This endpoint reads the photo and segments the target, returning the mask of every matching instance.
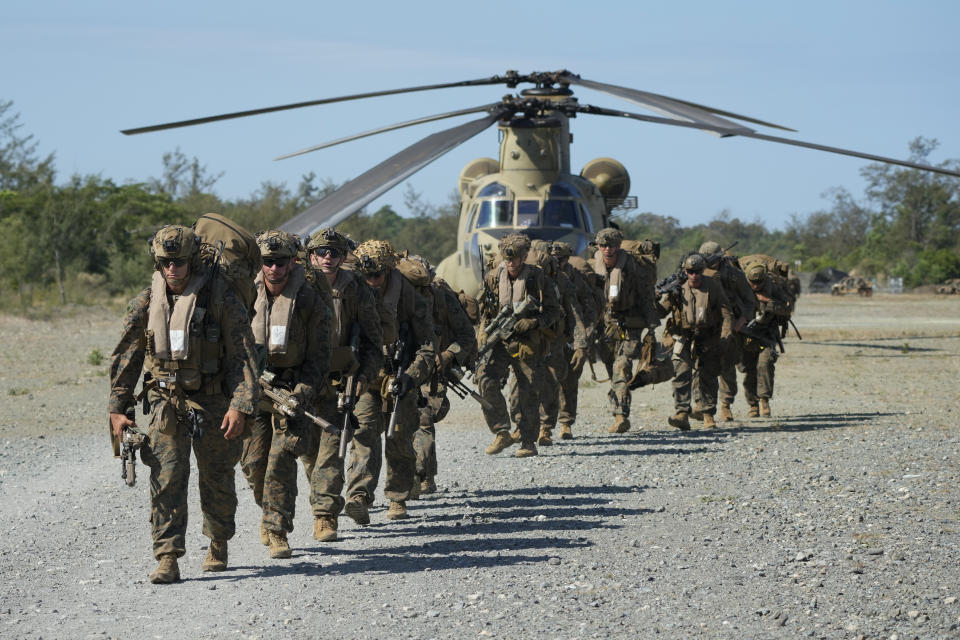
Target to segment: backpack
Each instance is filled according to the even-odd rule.
[[[789,267],[786,263],[771,256],[763,254],[752,254],[754,255],[744,256],[739,258],[739,263],[741,268],[745,273],[752,264],[760,263],[765,265],[768,273],[779,278],[786,279],[788,273]]]
[[[218,213],[206,213],[199,217],[192,227],[201,240],[201,260],[210,268],[216,263],[221,277],[233,290],[244,305],[251,313],[257,296],[254,280],[261,267],[260,251],[253,234],[235,222]]]

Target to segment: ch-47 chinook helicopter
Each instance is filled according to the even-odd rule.
[[[612,116],[673,126],[700,129],[722,137],[741,136],[846,155],[960,177],[960,173],[941,168],[844,149],[763,134],[735,120],[787,131],[792,129],[723,110],[644,91],[588,80],[564,70],[523,74],[513,71],[487,78],[371,92],[243,111],[122,131],[129,135],[337,102],[438,89],[501,84],[512,89],[523,83],[534,85],[494,103],[421,118],[367,131],[281,156],[285,158],[409,126],[476,113],[485,113],[484,117],[429,135],[355,178],[282,225],[287,232],[306,236],[321,227],[336,225],[414,173],[496,123],[500,131],[500,159],[482,158],[470,162],[461,172],[459,182],[461,203],[456,252],[439,263],[438,274],[456,288],[475,293],[481,286],[482,264],[504,235],[518,230],[533,238],[567,241],[582,255],[593,233],[608,224],[612,211],[637,205],[628,195],[631,181],[625,168],[613,158],[600,158],[587,163],[579,175],[570,173],[570,118],[580,114]],[[571,84],[625,99],[663,115],[647,115],[582,104],[574,97]]]

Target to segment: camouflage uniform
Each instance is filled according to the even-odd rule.
[[[751,416],[758,415],[758,405],[765,405],[767,410],[763,413],[769,414],[769,399],[773,397],[775,365],[778,355],[776,349],[764,347],[755,341],[746,339],[742,359],[744,374],[743,386],[745,397],[751,408]],[[771,327],[770,332],[779,331],[775,324],[789,317],[792,300],[789,292],[774,282],[763,265],[755,264],[748,268],[748,277],[751,282],[758,297],[757,316],[757,324],[763,327]],[[767,297],[768,301],[759,300],[759,296]]]
[[[517,381],[510,405],[518,407],[519,427],[522,445],[519,455],[535,455],[539,413],[539,397],[542,392],[543,360],[547,347],[543,330],[555,325],[562,313],[554,288],[549,284],[540,268],[524,263],[515,279],[509,275],[507,263],[503,261],[497,270],[489,273],[486,285],[491,292],[496,292],[497,310],[513,307],[529,295],[540,303],[538,309],[518,322],[530,325],[522,330],[518,325],[518,335],[514,336],[506,343],[500,342],[493,346],[485,361],[478,366],[475,376],[480,394],[492,407],[482,409],[488,427],[497,437],[487,452],[492,454],[501,451],[512,443],[509,434],[510,417],[501,389],[512,369]],[[524,258],[529,250],[529,239],[519,234],[510,234],[501,241],[501,253],[508,259]],[[480,344],[486,341],[486,335],[482,330]]]
[[[417,406],[418,387],[428,380],[435,367],[435,335],[428,301],[394,268],[396,257],[390,244],[384,241],[366,241],[357,248],[358,267],[368,278],[379,273],[385,274],[383,284],[375,293],[383,336],[386,364],[359,399],[355,412],[361,430],[368,429],[376,434],[375,446],[368,446],[358,440],[354,444],[348,476],[348,496],[363,494],[367,504],[372,504],[381,467],[380,434],[386,431],[391,413],[397,403],[397,422],[394,436],[386,439],[384,454],[386,458],[386,480],[383,493],[391,502],[391,512],[398,507],[404,512],[397,517],[405,516],[405,503],[420,487],[413,488],[416,478],[416,457],[412,442],[419,425]],[[395,372],[393,357],[401,338],[407,341],[409,363],[401,370]],[[389,390],[394,383],[401,384],[407,377],[410,390],[397,401]]]
[[[648,269],[642,267],[632,256],[622,249],[618,249],[614,266],[608,269],[604,264],[602,252],[598,252],[594,259],[593,269],[603,280],[605,307],[603,318],[603,340],[611,372],[611,389],[608,394],[612,413],[616,418],[610,432],[622,432],[628,430],[631,401],[629,384],[633,377],[633,361],[641,359],[643,347],[642,333],[646,328],[649,338],[643,337],[649,343],[660,321],[654,306],[654,281]],[[623,237],[619,230],[609,228],[599,231],[595,241],[598,246],[619,246]]]
[[[742,318],[748,321],[754,317],[757,302],[756,297],[748,282],[745,274],[724,255],[719,244],[715,242],[706,242],[700,248],[699,253],[705,257],[707,264],[704,275],[717,280],[722,286],[730,304],[735,326]],[[736,366],[740,361],[743,345],[743,335],[734,332],[724,353],[719,378],[719,398],[725,417],[732,420],[730,408],[734,401],[737,391]],[[695,380],[694,389],[700,388]]]
[[[236,493],[233,473],[242,449],[240,439],[226,440],[219,427],[228,408],[251,416],[258,398],[254,344],[246,308],[220,277],[211,278],[211,270],[200,262],[197,253],[180,249],[197,237],[187,228],[171,225],[160,230],[152,243],[158,259],[169,243],[178,247],[171,253],[192,256],[188,286],[181,296],[172,295],[157,267],[153,285],[145,289],[128,304],[120,339],[111,358],[109,413],[121,413],[134,402],[134,389],[143,369],[153,375],[146,394],[152,413],[140,457],[150,468],[151,525],[154,556],[180,557],[184,554],[191,448],[196,457],[204,536],[223,544],[225,565],[225,542],[235,534]],[[196,307],[183,323],[172,324],[184,306],[176,304],[182,298],[185,304],[190,295],[195,295]],[[199,419],[203,432],[199,436],[194,429]]]
[[[276,296],[269,294],[262,271],[256,278],[257,297],[253,325],[257,345],[266,355],[265,370],[274,376],[273,385],[293,393],[303,407],[312,412],[318,396],[323,393],[329,366],[331,312],[317,288],[307,281],[303,266],[292,262],[300,241],[280,231],[270,231],[257,235],[263,259],[291,260],[284,290]],[[245,440],[241,461],[241,467],[254,494],[254,498],[263,511],[263,529],[282,535],[293,530],[297,490],[297,458],[310,449],[315,424],[302,416],[289,417],[276,407],[270,399],[262,396],[250,437]]]
[[[375,380],[383,362],[382,346],[383,339],[374,292],[357,272],[338,267],[332,287],[334,315],[331,334],[333,347],[328,390],[319,400],[318,412],[321,417],[339,426],[343,425],[344,415],[338,408],[338,397],[334,390],[344,394],[349,375],[368,381]],[[334,529],[337,518],[346,503],[341,495],[344,487],[344,461],[339,456],[340,436],[317,428],[310,450],[300,458],[311,486],[310,501],[316,519],[330,518]],[[321,248],[332,248],[346,255],[354,246],[352,240],[332,229],[323,229],[312,235],[307,251],[314,252]],[[367,423],[359,425],[353,435],[354,448],[379,451],[379,433]],[[355,354],[351,347],[352,335],[357,337]],[[326,276],[321,272],[315,272],[316,277],[326,280]]]
[[[679,295],[674,298],[665,293],[661,298],[660,305],[665,315],[670,314],[665,331],[673,340],[673,361],[675,372],[673,383],[673,392],[677,414],[670,421],[670,425],[689,429],[688,416],[691,412],[691,388],[695,371],[698,372],[697,380],[703,415],[712,419],[704,422],[709,426],[715,413],[718,385],[717,379],[721,366],[723,353],[732,331],[732,316],[730,305],[721,285],[708,276],[700,275],[701,281],[699,287],[693,287],[689,277],[681,287]],[[688,272],[695,271],[702,273],[706,263],[702,256],[695,253],[685,259],[683,266]]]

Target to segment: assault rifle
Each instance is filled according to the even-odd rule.
[[[477,361],[477,368],[487,363],[495,346],[500,343],[506,343],[513,337],[517,322],[526,316],[531,314],[539,309],[539,303],[533,296],[528,296],[512,308],[508,306],[503,307],[497,315],[485,329],[487,337],[485,342],[478,352]]]
[[[707,267],[712,269],[716,268],[722,259],[726,257],[728,252],[738,244],[739,240],[735,241],[725,249],[722,249],[718,252],[704,257],[707,264]]]
[[[346,457],[347,449],[358,423],[354,414],[357,398],[357,389],[358,383],[356,371],[347,376],[342,390],[338,395],[338,410],[343,414],[344,420],[340,433],[339,456],[342,460]],[[349,345],[356,359],[358,358],[360,331],[360,326],[358,322],[354,322],[351,328],[350,341]]]
[[[292,392],[274,384],[275,374],[266,370],[260,377],[259,382],[264,395],[271,400],[275,408],[286,416],[293,418],[305,417],[324,430],[331,433],[339,433],[335,425],[305,410],[300,401]]]
[[[764,347],[770,349],[775,350],[778,346],[781,353],[785,352],[777,327],[766,325],[761,325],[757,323],[756,319],[753,319],[740,329],[739,333],[757,342]]]
[[[459,397],[463,399],[469,395],[479,403],[483,408],[489,411],[493,411],[493,406],[479,394],[475,391],[467,386],[463,381],[464,373],[457,367],[450,367],[446,373],[446,385]]]
[[[409,324],[405,322],[400,325],[398,333],[398,338],[394,346],[393,353],[388,362],[392,374],[394,378],[389,387],[390,393],[393,398],[393,409],[391,413],[386,436],[391,439],[395,433],[399,407],[399,402],[404,395],[401,391],[399,379],[413,361],[415,353],[412,330]]]
[[[655,285],[655,292],[658,299],[665,293],[671,296],[671,298],[679,295],[683,285],[687,279],[686,271],[680,270],[664,278]]]

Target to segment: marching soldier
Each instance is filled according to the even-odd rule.
[[[515,402],[510,403],[519,408],[521,446],[515,457],[537,456],[536,442],[538,430],[540,383],[546,346],[542,329],[552,327],[558,320],[562,312],[554,290],[539,267],[524,263],[530,248],[530,238],[516,233],[505,236],[500,243],[500,252],[503,259],[496,271],[489,274],[488,284],[496,287],[494,297],[498,313],[509,312],[522,304],[526,305],[528,297],[535,302],[535,306],[516,322],[512,334],[494,345],[485,361],[478,365],[476,378],[481,396],[489,403],[489,407],[483,407],[484,418],[495,439],[485,452],[490,455],[498,453],[514,444],[509,431],[510,418],[501,389],[511,369],[516,377]],[[481,345],[488,337],[484,331],[490,328],[489,317],[481,335]]]
[[[227,568],[229,539],[235,534],[236,497],[234,471],[241,453],[241,437],[258,399],[254,342],[247,310],[221,277],[199,259],[199,237],[189,228],[172,224],[159,230],[150,244],[156,267],[151,286],[142,291],[128,306],[120,341],[112,353],[109,413],[113,433],[120,439],[124,429],[137,427],[124,413],[134,403],[134,388],[142,370],[150,374],[144,390],[152,413],[140,457],[151,469],[150,495],[153,550],[159,566],[149,575],[152,583],[171,583],[181,579],[177,559],[184,555],[191,448],[196,457],[204,535],[211,540],[202,571],[221,571]]]
[[[374,293],[357,272],[342,268],[346,257],[356,245],[350,238],[329,227],[314,233],[307,244],[309,259],[318,276],[328,282],[332,290],[334,315],[331,334],[332,348],[328,391],[320,397],[318,411],[321,417],[340,426],[344,424],[343,404],[352,405],[377,376],[383,364],[382,344],[383,339]],[[311,486],[310,501],[314,516],[314,539],[323,542],[336,541],[339,515],[344,509],[345,501],[341,494],[344,487],[344,461],[339,457],[340,436],[317,428],[310,450],[301,458]],[[354,447],[379,453],[380,439],[377,425],[365,422],[353,434]],[[366,494],[357,493],[348,512],[359,525],[369,524]]]
[[[743,384],[745,397],[750,407],[748,417],[771,416],[769,401],[773,396],[775,365],[778,355],[776,349],[763,346],[754,340],[747,339],[744,348],[742,363],[745,373]],[[747,268],[747,278],[758,302],[756,324],[760,327],[768,329],[771,336],[779,331],[778,324],[790,316],[790,311],[793,300],[790,294],[772,280],[763,263],[755,263]]]
[[[659,325],[659,318],[654,307],[654,283],[648,271],[641,268],[637,261],[620,247],[624,237],[620,230],[613,228],[606,228],[597,233],[594,241],[599,249],[594,259],[593,268],[603,281],[605,304],[603,319],[603,336],[611,366],[611,389],[608,395],[615,421],[607,431],[611,433],[623,433],[629,430],[631,425],[629,420],[631,400],[629,385],[632,379],[633,362],[642,356],[641,335],[645,328],[650,338]]]
[[[372,503],[381,465],[379,434],[386,429],[386,478],[384,494],[390,502],[387,519],[409,518],[405,502],[417,496],[420,487],[416,480],[416,457],[412,442],[419,425],[417,408],[418,390],[429,378],[435,367],[435,336],[428,303],[395,267],[397,258],[389,242],[369,239],[356,248],[357,267],[375,293],[383,336],[386,366],[360,397],[356,407],[356,414],[362,429],[375,429],[377,434],[376,447],[370,447],[358,441],[354,443],[349,476],[347,514],[360,523],[367,512],[365,507]],[[391,436],[388,425],[393,420],[396,428]]]
[[[290,393],[301,408],[300,415],[289,416],[280,405],[262,395],[250,437],[245,442],[240,464],[258,505],[262,507],[261,540],[269,548],[270,558],[289,558],[292,554],[286,535],[292,531],[297,493],[297,459],[310,450],[316,426],[303,415],[302,410],[312,411],[318,396],[324,391],[330,358],[330,310],[317,289],[307,282],[304,267],[294,261],[300,247],[300,240],[284,232],[273,230],[258,234],[257,239],[262,258],[262,269],[255,279],[257,293],[252,324],[256,345],[265,353],[264,382],[282,393]]]
[[[707,262],[698,252],[685,257],[682,266],[687,278],[676,297],[664,292],[659,301],[664,315],[671,315],[665,330],[673,339],[673,361],[675,373],[673,388],[676,412],[668,421],[671,426],[683,430],[690,430],[689,415],[691,411],[691,388],[694,378],[697,382],[703,415],[704,428],[716,427],[715,419],[718,379],[724,353],[732,331],[732,316],[729,303],[721,285],[703,273]]]

